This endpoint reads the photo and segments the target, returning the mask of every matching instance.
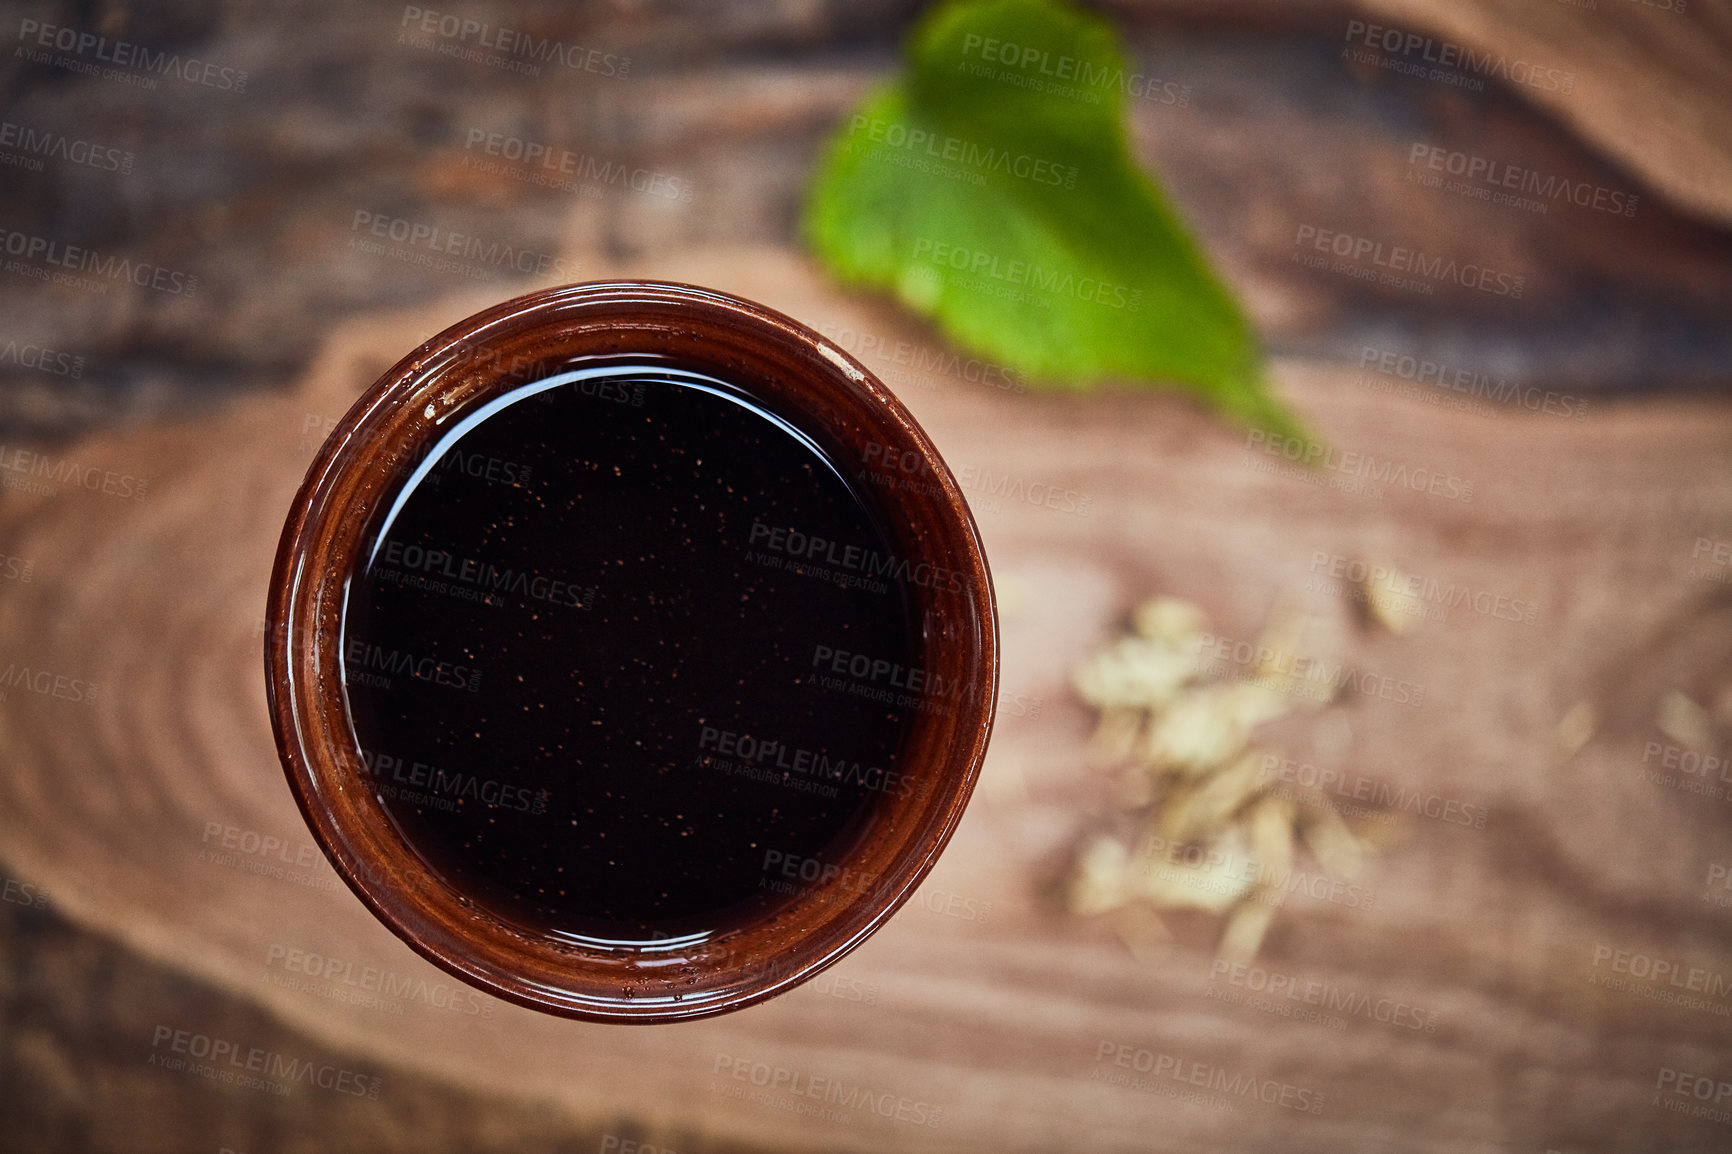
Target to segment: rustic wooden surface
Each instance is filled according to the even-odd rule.
[[[609,1136],[681,1151],[861,1149],[1710,1150],[1732,1147],[1732,1130],[1653,1105],[1662,1068],[1732,1080],[1726,997],[1665,1004],[1665,983],[1596,986],[1617,950],[1725,978],[1732,928],[1714,866],[1732,867],[1727,802],[1639,777],[1664,694],[1679,688],[1720,715],[1701,743],[1725,755],[1731,594],[1696,541],[1732,542],[1732,415],[1727,396],[1732,288],[1727,7],[1696,0],[1682,13],[1631,0],[1127,0],[1107,5],[1146,72],[1190,87],[1189,104],[1133,106],[1130,132],[1256,317],[1284,392],[1331,443],[1474,481],[1471,505],[1392,491],[1374,499],[1258,471],[1242,437],[1169,396],[1014,396],[867,355],[959,468],[1088,495],[1088,518],[972,491],[1004,601],[1005,697],[986,779],[953,848],[915,905],[822,984],[731,1019],[640,1033],[561,1024],[502,1006],[477,1021],[427,1004],[449,988],[365,914],[315,853],[281,782],[264,725],[258,652],[266,566],[289,494],[326,425],[373,375],[427,333],[530,283],[473,280],[346,247],[355,210],[387,212],[573,259],[578,273],[683,276],[765,299],[850,341],[939,343],[890,309],[826,289],[789,247],[809,162],[837,122],[893,63],[912,0],[466,4],[466,13],[632,54],[634,80],[534,79],[394,46],[398,9],[316,3],[150,5],[42,0],[35,16],[252,69],[245,100],[172,84],[150,94],[0,55],[5,120],[132,150],[130,175],[54,163],[0,178],[0,225],[198,273],[201,294],[177,299],[120,286],[100,297],[0,275],[0,342],[43,342],[86,360],[75,381],[0,359],[0,449],[149,480],[138,502],[60,486],[53,497],[0,493],[0,664],[97,684],[94,706],[0,685],[0,1150],[606,1150]],[[1104,921],[1068,916],[1046,895],[1076,840],[1112,821],[1109,781],[1087,761],[1088,716],[1063,685],[1068,668],[1152,591],[1200,601],[1226,636],[1253,638],[1280,592],[1303,589],[1322,550],[1536,605],[1531,627],[1456,609],[1399,637],[1365,628],[1352,605],[1318,592],[1319,648],[1427,690],[1420,709],[1369,698],[1271,727],[1261,738],[1294,758],[1488,808],[1483,831],[1409,817],[1361,881],[1378,894],[1371,910],[1290,900],[1258,963],[1292,979],[1437,1015],[1430,1034],[1351,1015],[1340,1030],[1211,998],[1210,921],[1185,920],[1172,958],[1139,964]],[[1529,276],[1521,305],[1448,286],[1423,298],[1294,264],[1293,235],[1305,223],[1417,246]],[[1350,19],[1382,23],[1575,73],[1570,94],[1495,85],[1478,94],[1339,59]],[[384,1078],[377,1103],[301,1086],[284,1099],[150,1066],[152,1032],[166,1024]],[[1641,196],[1637,216],[1506,210],[1402,181],[1417,142]],[[463,165],[465,132],[480,125],[692,181],[692,201],[563,193]],[[1319,1117],[1247,1101],[1231,1112],[1091,1080],[1103,1041],[1324,1093]],[[718,1056],[944,1105],[931,1131],[861,1115],[841,1125],[711,1091]],[[1369,345],[1592,400],[1582,422],[1484,405],[1457,411],[1351,368]],[[273,945],[426,979],[430,986],[374,1009],[285,985]],[[1589,745],[1565,758],[1556,727],[1583,700],[1601,719]],[[224,833],[282,841],[288,861],[221,855]],[[187,425],[120,427],[176,414],[205,414]]]
[[[1732,120],[1723,114],[1732,102],[1732,10],[1719,0],[1556,0],[1542,5],[1516,0],[1473,0],[1468,4],[1439,0],[1364,0],[1363,7],[1386,25],[1426,34],[1573,76],[1572,84],[1528,83],[1524,94],[1688,211],[1722,223],[1732,223]]]
[[[1702,1150],[1723,1148],[1732,1130],[1651,1106],[1661,1067],[1732,1077],[1732,1019],[1591,984],[1601,945],[1732,975],[1732,924],[1705,884],[1712,864],[1732,861],[1727,805],[1637,779],[1663,693],[1675,687],[1710,705],[1732,686],[1727,587],[1689,575],[1697,537],[1726,538],[1732,510],[1732,403],[1688,399],[1592,407],[1581,422],[1517,411],[1457,412],[1367,386],[1352,370],[1279,363],[1279,387],[1328,442],[1472,480],[1472,503],[1391,490],[1375,498],[1260,471],[1244,437],[1171,396],[1119,391],[1083,398],[1019,396],[866,358],[910,405],[956,469],[1067,487],[1091,498],[1086,518],[977,490],[971,496],[1004,598],[1004,701],[981,793],[919,902],[837,968],[844,986],[802,989],[757,1009],[690,1026],[628,1029],[576,1025],[493,1003],[488,1017],[449,1014],[409,997],[397,1014],[274,984],[273,945],[440,981],[316,864],[271,877],[207,859],[212,824],[281,840],[290,859],[310,843],[275,764],[263,706],[259,615],[281,515],[326,421],[401,350],[497,295],[484,293],[344,326],[290,395],[239,403],[205,420],[100,436],[50,453],[149,482],[141,501],[77,490],[4,496],[0,537],[33,571],[0,590],[5,660],[96,684],[94,705],[7,687],[0,714],[0,861],[45,888],[62,914],[270,1013],[358,1068],[441,1080],[498,1100],[550,1104],[575,1125],[622,1119],[698,1148],[724,1142],[790,1149]],[[1401,637],[1360,627],[1351,604],[1319,593],[1319,650],[1426,689],[1420,707],[1362,698],[1265,735],[1289,756],[1488,808],[1483,831],[1409,817],[1363,881],[1377,893],[1370,910],[1294,898],[1281,910],[1259,965],[1437,1014],[1432,1034],[1351,1016],[1342,1030],[1220,1002],[1204,924],[1188,925],[1171,960],[1139,964],[1105,924],[1065,914],[1044,893],[1073,842],[1109,817],[1109,782],[1086,762],[1087,715],[1064,686],[1073,662],[1117,628],[1131,602],[1155,591],[1198,600],[1226,636],[1251,638],[1281,591],[1303,589],[1317,551],[1386,560],[1408,571],[1537,604],[1531,626],[1458,609]],[[829,331],[932,346],[934,338],[887,308],[836,293],[788,250],[752,246],[614,265],[584,252],[585,267],[701,282],[755,297]],[[1126,1045],[1322,1094],[1319,1116],[1243,1100],[1231,1111],[1094,1080],[1100,1044]],[[941,1125],[923,1129],[858,1112],[838,1123],[719,1093],[718,1058],[749,1060],[943,1106]],[[1557,723],[1583,699],[1604,719],[1586,748],[1562,758]],[[152,1039],[144,1027],[123,1042],[143,1065]],[[187,1075],[161,1073],[165,1095]]]
[[[333,325],[359,311],[408,306],[475,284],[470,278],[348,248],[356,211],[382,213],[548,254],[575,217],[594,248],[615,258],[664,256],[693,245],[790,244],[806,176],[823,142],[871,86],[897,66],[899,42],[919,0],[815,0],[804,2],[634,0],[576,7],[537,0],[470,4],[473,17],[632,56],[627,81],[582,74],[529,77],[397,44],[402,9],[301,0],[266,6],[223,0],[175,4],[38,0],[37,18],[154,46],[176,44],[252,74],[244,97],[171,83],[149,93],[0,54],[7,121],[132,153],[126,175],[50,159],[39,173],[9,166],[0,185],[0,220],[10,229],[198,275],[199,293],[181,298],[118,283],[99,295],[0,274],[0,341],[41,342],[85,361],[77,380],[30,370],[0,356],[0,433],[42,440],[121,420],[197,410],[219,398],[289,387]],[[1140,71],[1185,90],[1186,104],[1136,100],[1128,110],[1133,140],[1253,311],[1265,341],[1282,354],[1353,359],[1370,343],[1586,390],[1716,388],[1732,355],[1732,243],[1705,197],[1722,169],[1732,59],[1721,31],[1725,4],[1693,0],[1683,16],[1612,0],[1591,11],[1549,0],[1344,3],[1336,0],[1129,0],[1108,6]],[[1381,22],[1576,73],[1580,83],[1562,104],[1531,86],[1492,84],[1478,93],[1341,59],[1350,20]],[[1304,224],[1411,246],[1529,278],[1523,306],[1451,285],[1423,297],[1294,264],[1294,235]],[[1561,203],[1538,215],[1404,182],[1417,143],[1641,198],[1633,219]],[[599,189],[569,192],[463,166],[472,129],[507,132],[603,162],[650,169],[692,182],[689,203]]]

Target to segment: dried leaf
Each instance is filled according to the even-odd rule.
[[[1248,964],[1254,960],[1277,907],[1260,900],[1252,900],[1239,905],[1228,921],[1217,949],[1217,954],[1222,960],[1238,964]]]
[[[1227,917],[1219,948],[1221,957],[1244,961],[1254,958],[1284,893],[1271,882],[1292,871],[1300,838],[1324,870],[1339,877],[1356,874],[1372,844],[1352,831],[1317,789],[1272,791],[1277,782],[1262,771],[1270,754],[1248,747],[1254,729],[1305,702],[1320,706],[1332,693],[1296,675],[1299,646],[1313,619],[1289,601],[1278,605],[1259,644],[1258,664],[1241,679],[1204,681],[1197,640],[1207,623],[1200,610],[1177,599],[1157,598],[1140,604],[1132,615],[1136,636],[1121,638],[1078,668],[1074,677],[1078,692],[1101,710],[1093,749],[1124,768],[1118,783],[1119,804],[1143,815],[1143,837],[1133,851],[1111,838],[1096,838],[1079,853],[1067,899],[1078,913],[1114,913],[1116,930],[1139,959],[1158,960],[1171,952],[1171,934],[1154,910],[1192,909]],[[1350,744],[1350,729],[1336,745]]]
[[[1182,686],[1196,676],[1198,668],[1195,656],[1165,643],[1135,638],[1124,638],[1079,667],[1073,675],[1073,686],[1085,701],[1100,708],[1161,708],[1173,700]]]
[[[1208,630],[1208,618],[1198,606],[1177,598],[1157,597],[1144,602],[1134,610],[1132,620],[1136,632],[1146,639],[1163,642],[1179,649],[1193,648],[1196,639]]]
[[[1296,807],[1293,802],[1282,798],[1266,797],[1251,810],[1246,824],[1250,853],[1258,865],[1260,876],[1283,876],[1292,869]]]
[[[1271,612],[1271,620],[1258,643],[1260,655],[1252,682],[1269,692],[1278,694],[1296,706],[1302,705],[1311,709],[1320,708],[1334,698],[1338,687],[1331,682],[1307,679],[1301,672],[1301,646],[1313,620],[1311,616],[1285,599]]]
[[[1312,618],[1301,603],[1291,597],[1283,596],[1271,610],[1269,619],[1259,640],[1259,646],[1274,656],[1259,663],[1258,676],[1281,676],[1277,664],[1283,658],[1289,663],[1302,649]]]
[[[1142,711],[1126,707],[1111,707],[1102,711],[1091,742],[1091,756],[1098,764],[1117,765],[1131,755],[1143,724]]]
[[[1405,575],[1390,566],[1374,565],[1368,567],[1368,575],[1360,584],[1368,614],[1375,621],[1397,635],[1406,633],[1426,615],[1425,601],[1405,590],[1408,580]]]
[[[1571,757],[1590,741],[1597,727],[1596,714],[1591,704],[1586,700],[1575,703],[1559,722],[1556,732],[1559,751],[1564,758]]]
[[[1115,839],[1103,836],[1091,839],[1079,855],[1072,878],[1067,904],[1074,913],[1085,915],[1103,913],[1121,907],[1128,898],[1129,856],[1124,846]]]
[[[1326,808],[1307,809],[1299,825],[1305,843],[1324,870],[1333,876],[1348,878],[1356,877],[1367,848],[1334,811]]]
[[[1679,743],[1706,752],[1712,751],[1715,746],[1715,732],[1712,719],[1705,710],[1682,692],[1674,689],[1667,692],[1660,701],[1657,723],[1661,731]]]
[[[1167,839],[1181,843],[1202,840],[1218,834],[1241,809],[1268,786],[1261,769],[1263,758],[1259,752],[1248,751],[1221,771],[1186,785],[1167,802],[1158,819],[1158,827]]]
[[[1256,726],[1290,711],[1290,700],[1264,686],[1253,683],[1232,683],[1204,686],[1174,701],[1169,709],[1151,724],[1140,754],[1155,766],[1197,773],[1222,765],[1242,752]]]
[[[1191,865],[1181,861],[1162,861],[1135,880],[1135,892],[1162,909],[1195,909],[1211,913],[1222,913],[1239,902],[1251,889],[1253,882],[1242,876],[1244,857],[1238,858],[1241,873],[1233,872],[1224,864],[1211,864],[1206,856],[1201,864]]]

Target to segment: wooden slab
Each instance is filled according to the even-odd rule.
[[[7,491],[0,503],[0,551],[30,562],[30,580],[0,576],[0,629],[8,675],[0,711],[0,857],[79,922],[258,1004],[371,1069],[413,1069],[500,1096],[727,1141],[832,1150],[1709,1149],[1732,1131],[1652,1106],[1662,1068],[1732,1078],[1732,996],[1702,996],[1705,1009],[1658,1001],[1667,984],[1624,974],[1607,987],[1618,952],[1732,976],[1732,922],[1707,883],[1712,866],[1732,864],[1732,807],[1640,776],[1660,706],[1674,687],[1712,708],[1731,687],[1732,600],[1696,541],[1732,541],[1732,402],[1593,403],[1581,420],[1490,403],[1462,412],[1391,377],[1292,362],[1275,366],[1280,389],[1333,449],[1391,461],[1374,496],[1345,465],[1294,474],[1238,432],[1168,394],[1020,395],[918,367],[942,346],[891,308],[836,292],[786,249],[696,250],[617,271],[712,284],[782,308],[858,350],[915,411],[969,491],[1005,603],[1003,705],[981,793],[921,898],[822,982],[745,1013],[681,1027],[604,1028],[559,1021],[459,992],[382,929],[317,858],[277,767],[266,724],[260,651],[265,584],[284,509],[323,431],[373,375],[423,337],[492,300],[458,297],[337,330],[293,394],[242,403],[207,419],[42,450],[53,494]],[[1295,761],[1485,809],[1483,830],[1408,813],[1364,880],[1370,907],[1295,895],[1280,911],[1254,977],[1214,971],[1207,924],[1189,925],[1166,963],[1139,964],[1104,922],[1072,917],[1045,895],[1076,840],[1111,819],[1109,781],[1086,760],[1090,716],[1065,687],[1071,665],[1119,628],[1130,604],[1157,591],[1199,601],[1225,638],[1253,639],[1278,595],[1298,592],[1326,621],[1311,644],[1371,676],[1372,692],[1260,735]],[[1402,637],[1364,628],[1347,598],[1314,586],[1336,555],[1390,563],[1469,596]],[[409,981],[377,1006],[348,1002],[342,977],[372,966]],[[1289,988],[1322,990],[1323,1007],[1277,998],[1270,1010],[1225,1000],[1274,974]],[[1557,724],[1581,700],[1602,719],[1594,738],[1571,758],[1560,751]],[[286,970],[289,950],[338,960],[328,980]],[[1532,604],[1532,624],[1499,619],[1499,600]],[[1385,683],[1424,687],[1418,705],[1378,691]],[[1414,490],[1421,469],[1459,497]]]

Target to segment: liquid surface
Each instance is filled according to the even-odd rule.
[[[706,935],[749,921],[793,898],[860,841],[885,797],[923,787],[899,760],[909,710],[898,693],[918,688],[918,644],[903,586],[870,575],[894,563],[875,498],[846,481],[813,442],[732,384],[660,367],[624,367],[567,374],[512,391],[463,420],[407,472],[394,503],[373,527],[346,601],[341,664],[352,724],[375,795],[425,862],[500,914],[539,931],[587,941],[638,943]]]

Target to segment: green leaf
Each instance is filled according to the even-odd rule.
[[[1299,432],[1288,412],[1264,390],[1255,338],[1241,311],[1156,185],[1133,161],[1125,139],[1121,102],[1155,84],[1126,65],[1109,24],[1049,0],[972,0],[938,6],[924,17],[911,37],[905,76],[871,96],[831,142],[810,191],[803,223],[808,240],[826,266],[843,281],[889,289],[915,311],[931,316],[952,341],[1053,385],[1079,387],[1107,379],[1151,378],[1185,385],[1245,423],[1290,435]]]

